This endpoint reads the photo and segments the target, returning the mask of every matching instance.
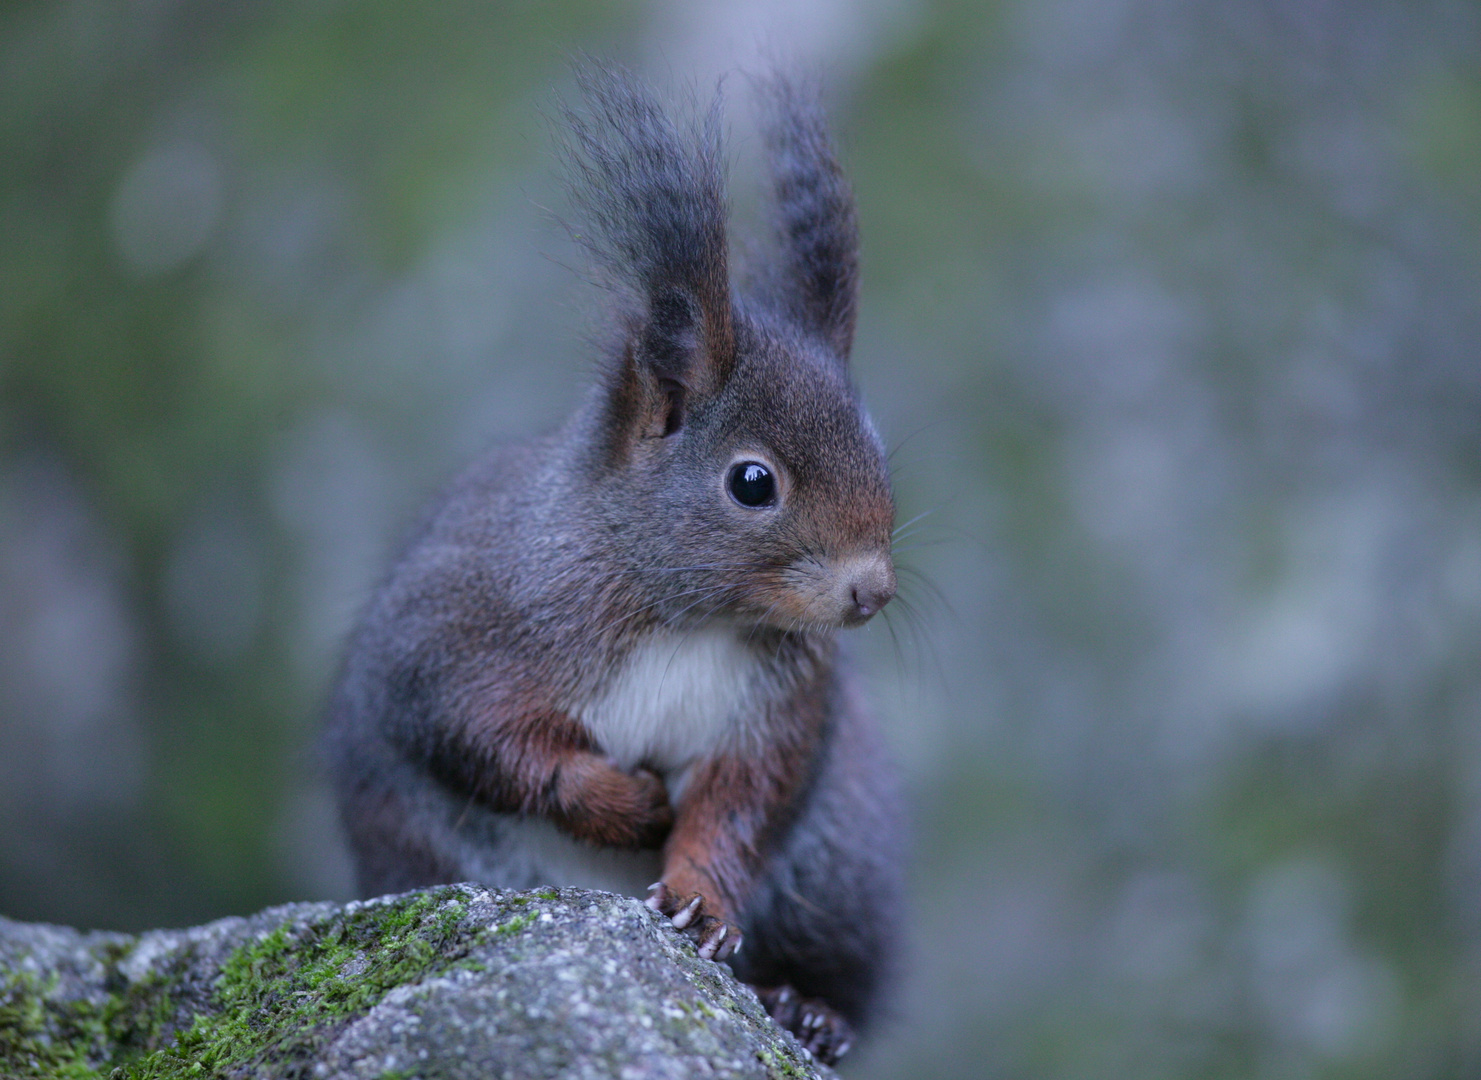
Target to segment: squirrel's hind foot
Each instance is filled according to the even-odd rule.
[[[753,987],[763,1005],[776,1023],[792,1033],[814,1058],[826,1065],[833,1065],[851,1048],[854,1036],[852,1027],[842,1015],[819,999],[801,997],[789,984],[776,987]]]

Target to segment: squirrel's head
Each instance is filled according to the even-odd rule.
[[[589,110],[568,115],[575,136],[571,157],[577,201],[591,230],[582,237],[619,299],[617,333],[593,408],[585,417],[584,473],[613,550],[626,564],[621,586],[649,604],[656,620],[684,624],[721,617],[790,631],[862,624],[889,601],[897,588],[890,550],[894,510],[883,446],[850,383],[848,368],[857,298],[857,237],[852,196],[834,157],[818,107],[781,77],[762,85],[769,108],[765,137],[776,199],[776,248],[743,299],[731,287],[717,108],[682,131],[630,77],[613,70],[580,72]]]

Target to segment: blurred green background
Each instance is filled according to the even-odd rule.
[[[570,408],[592,362],[586,337],[600,303],[546,209],[562,200],[545,122],[575,48],[623,58],[663,84],[697,83],[777,53],[826,70],[863,221],[866,283],[855,370],[896,455],[902,519],[929,511],[901,555],[935,585],[906,583],[923,616],[856,635],[916,801],[911,973],[893,1026],[849,1063],[852,1077],[1400,1078],[1481,1076],[1481,9],[1475,2],[1090,0],[563,3],[11,0],[0,16],[0,911],[13,917],[128,929],[195,922],[291,899],[349,896],[348,871],[311,747],[345,629],[418,508],[480,446],[547,427]],[[737,203],[753,207],[756,170],[742,79],[730,79]]]

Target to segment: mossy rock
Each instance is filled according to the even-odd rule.
[[[699,959],[690,944],[636,900],[570,888],[511,893],[461,884],[345,905],[299,903],[189,929],[132,936],[0,921],[0,1074],[7,1078],[146,1080],[173,1078],[363,1078],[373,1080],[575,1077],[829,1077],[768,1018],[752,993],[722,965]]]

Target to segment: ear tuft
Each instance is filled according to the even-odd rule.
[[[719,100],[685,126],[676,125],[642,84],[625,70],[588,61],[575,70],[586,108],[563,108],[571,136],[564,149],[573,201],[587,227],[576,236],[592,258],[605,283],[626,301],[632,360],[650,367],[653,377],[676,383],[687,391],[717,390],[728,377],[734,361]]]
[[[853,195],[837,161],[815,89],[802,87],[778,73],[756,83],[770,110],[763,131],[770,162],[783,262],[780,280],[775,283],[778,301],[805,327],[825,338],[842,361],[849,357],[856,320],[858,265],[858,235]]]

